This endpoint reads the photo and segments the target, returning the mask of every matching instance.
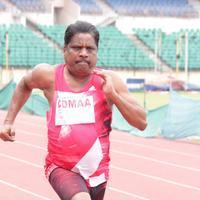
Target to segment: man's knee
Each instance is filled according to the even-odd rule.
[[[73,200],[91,200],[90,195],[86,192],[81,192],[76,194],[70,199]]]

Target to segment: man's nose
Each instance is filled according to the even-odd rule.
[[[80,51],[79,55],[80,54],[82,56],[88,56],[88,52],[86,48],[81,48]]]

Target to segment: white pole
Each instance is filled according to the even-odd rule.
[[[178,77],[179,63],[179,50],[178,37],[176,39],[176,77]]]
[[[158,33],[157,35],[157,30],[155,30],[155,57],[154,61],[155,63],[154,67],[154,71],[157,72],[157,66],[158,68],[157,64],[157,60],[158,46],[157,37]]]
[[[185,71],[186,83],[188,83],[189,79],[188,64],[188,34],[189,33],[185,32]]]
[[[0,83],[2,83],[2,73],[3,59],[3,51],[2,53],[2,65],[0,65]],[[1,41],[0,44],[0,48],[3,49],[3,46]]]
[[[5,36],[6,38],[5,37],[6,46],[6,70],[8,70],[9,66],[9,36],[7,31]]]

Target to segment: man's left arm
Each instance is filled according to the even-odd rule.
[[[123,116],[127,121],[129,124],[139,129],[139,130],[143,130],[145,129],[147,125],[146,118],[146,114],[145,110],[141,107],[129,92],[128,89],[126,85],[117,74],[112,71],[103,70],[101,71],[95,71],[95,73],[101,76],[104,80],[103,90],[108,99],[114,104],[115,104]]]

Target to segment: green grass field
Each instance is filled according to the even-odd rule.
[[[161,106],[168,104],[170,99],[170,93],[168,92],[146,92],[146,108],[149,110],[154,109]],[[178,92],[179,94],[189,98],[195,99],[199,99],[200,101],[200,92]],[[133,92],[132,94],[136,100],[140,103],[140,105],[144,106],[144,93],[140,92]]]

